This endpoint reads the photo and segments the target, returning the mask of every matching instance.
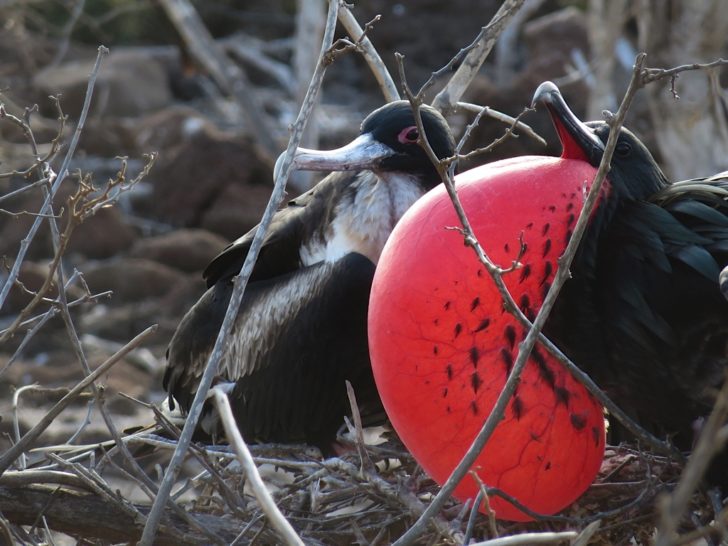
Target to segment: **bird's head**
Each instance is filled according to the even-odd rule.
[[[334,150],[322,151],[299,148],[294,155],[294,167],[300,170],[340,171],[361,170],[369,170],[379,173],[399,173],[417,177],[426,189],[430,189],[440,183],[440,176],[418,141],[419,135],[411,105],[408,101],[396,101],[384,105],[367,116],[361,126],[360,135],[347,145]],[[436,156],[441,159],[454,155],[455,144],[447,122],[439,112],[430,106],[422,105],[420,111],[424,129],[428,140]]]
[[[597,168],[603,156],[610,131],[609,125],[603,121],[582,122],[569,108],[556,85],[548,81],[541,84],[536,91],[532,102],[533,106],[542,105],[547,109],[557,132],[563,148],[562,158],[585,160]],[[612,187],[621,197],[629,199],[645,199],[666,186],[668,182],[647,147],[628,129],[622,127],[612,158],[608,178]]]

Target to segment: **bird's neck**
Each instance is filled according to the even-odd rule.
[[[350,185],[345,189],[341,199],[333,211],[333,218],[314,254],[308,257],[307,261],[322,260],[333,262],[352,252],[360,253],[376,264],[384,246],[395,225],[407,210],[425,191],[418,177],[400,173],[376,173],[365,171],[356,176]]]

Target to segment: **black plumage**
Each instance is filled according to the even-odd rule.
[[[328,449],[349,409],[345,380],[352,382],[363,416],[379,414],[381,407],[370,368],[366,328],[368,300],[376,262],[390,231],[409,206],[441,179],[417,141],[419,136],[409,103],[400,100],[376,110],[363,121],[360,136],[344,148],[326,152],[298,149],[293,165],[300,169],[350,171],[333,173],[276,213],[252,274],[215,383],[227,390],[238,426],[247,440],[268,442],[306,442]],[[163,380],[172,408],[177,404],[187,413],[229,303],[233,281],[246,257],[256,228],[227,247],[203,272],[209,289],[182,320],[168,348],[168,366]],[[432,108],[421,107],[422,120],[429,141],[438,157],[447,157],[454,152],[454,143],[444,118]],[[219,432],[216,415],[207,407],[200,428],[213,435]]]
[[[709,414],[728,363],[728,302],[720,295],[719,274],[728,261],[728,174],[708,178],[669,183],[647,149],[632,132],[622,128],[606,183],[608,192],[598,202],[571,269],[572,278],[564,285],[545,332],[623,408],[649,430],[662,435],[671,435],[679,448],[691,449],[698,419]],[[534,102],[546,105],[569,158],[580,154],[595,167],[601,159],[610,130],[606,122],[581,123],[568,108],[557,88],[548,82],[537,89]],[[713,481],[727,483],[728,468],[713,468]]]

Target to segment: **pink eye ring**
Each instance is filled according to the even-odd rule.
[[[411,126],[406,128],[405,128],[399,133],[397,138],[400,143],[405,144],[409,144],[417,142],[419,136],[419,132],[416,126]]]

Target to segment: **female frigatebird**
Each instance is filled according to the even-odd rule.
[[[545,333],[604,388],[617,404],[653,432],[671,435],[678,448],[689,449],[694,439],[697,420],[709,414],[728,363],[728,302],[720,295],[719,274],[728,261],[728,180],[725,175],[670,184],[641,140],[628,130],[622,128],[606,182],[606,192],[598,202],[571,269],[572,278],[565,283]],[[569,109],[556,85],[546,81],[536,91],[533,102],[547,107],[563,145],[562,157],[581,158],[595,166],[601,161],[610,129],[606,122],[582,123]],[[725,483],[726,470],[718,480]]]
[[[275,215],[254,269],[220,367],[217,383],[224,383],[239,427],[246,440],[270,442],[305,442],[328,449],[350,408],[344,381],[352,382],[363,415],[381,410],[370,367],[366,328],[368,301],[374,270],[383,246],[396,223],[415,200],[439,183],[441,177],[419,144],[419,134],[409,102],[397,101],[377,109],[363,121],[360,136],[344,147],[330,151],[299,149],[294,156],[295,169],[345,171],[332,173],[307,192],[293,200]],[[184,413],[188,411],[228,306],[234,279],[243,264],[256,228],[227,247],[210,263],[203,274],[209,289],[183,318],[168,347],[168,366],[163,381],[172,409],[176,402]],[[423,105],[420,110],[426,137],[439,159],[454,154],[454,141],[445,119],[434,109]],[[218,420],[213,411],[204,412],[200,427],[211,436],[218,432]]]

